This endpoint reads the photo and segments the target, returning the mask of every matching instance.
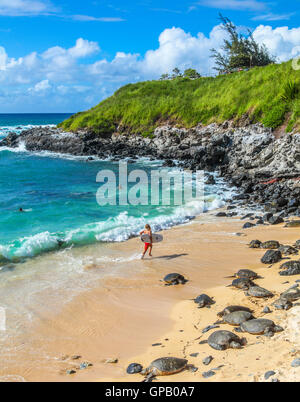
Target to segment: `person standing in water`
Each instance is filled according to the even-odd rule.
[[[152,230],[150,225],[148,224],[146,224],[144,230],[140,232],[140,235],[147,234],[145,235],[149,235],[150,239],[150,243],[145,243],[145,246],[144,251],[141,258],[144,259],[145,256],[149,248],[149,256],[152,257],[152,247],[153,249],[152,240]]]

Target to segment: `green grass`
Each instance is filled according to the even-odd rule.
[[[127,85],[121,88],[113,95],[88,111],[79,113],[60,124],[63,129],[73,131],[83,128],[91,128],[98,133],[113,133],[121,123],[127,132],[138,133],[144,136],[151,136],[156,127],[168,121],[179,126],[192,127],[199,123],[208,124],[212,122],[221,123],[229,119],[238,119],[247,113],[254,121],[261,122],[269,127],[276,128],[286,122],[288,115],[287,130],[291,131],[294,127],[300,127],[300,73],[292,68],[291,62],[276,64],[223,76],[203,78],[192,80],[179,78],[171,81],[150,81]]]

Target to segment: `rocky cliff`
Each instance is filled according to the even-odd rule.
[[[241,190],[240,200],[245,203],[256,202],[263,203],[276,212],[282,211],[287,214],[300,212],[300,188],[297,180],[300,175],[300,133],[287,134],[277,140],[272,130],[260,124],[249,125],[244,127],[233,127],[232,122],[226,122],[221,125],[213,124],[206,126],[200,125],[190,129],[179,128],[170,126],[161,126],[156,129],[152,138],[146,138],[136,135],[126,135],[118,131],[110,136],[96,134],[91,131],[79,131],[75,133],[67,133],[55,128],[35,128],[24,132],[18,136],[12,133],[1,142],[0,146],[18,147],[21,142],[25,143],[27,151],[49,151],[82,156],[104,158],[110,157],[115,160],[123,158],[135,159],[140,156],[147,156],[154,159],[164,159],[166,165],[172,166],[175,160],[179,161],[179,165],[186,169],[216,171]]]

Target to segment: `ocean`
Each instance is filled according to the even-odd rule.
[[[54,312],[60,309],[76,295],[93,287],[106,275],[133,275],[129,261],[140,259],[142,246],[138,247],[135,253],[124,253],[118,256],[118,250],[114,245],[138,235],[146,223],[151,224],[155,232],[177,225],[190,222],[193,216],[202,213],[203,201],[206,211],[221,207],[232,195],[232,190],[227,188],[220,178],[216,178],[216,184],[205,186],[204,199],[196,199],[183,206],[167,205],[137,205],[121,206],[115,205],[101,206],[97,203],[96,194],[100,184],[96,182],[97,173],[103,169],[113,171],[118,178],[119,164],[110,160],[96,160],[88,162],[86,157],[78,157],[40,152],[29,152],[22,143],[18,149],[0,147],[0,311],[6,311],[6,331],[0,333],[0,340],[9,357],[13,356],[10,341],[31,328],[35,319],[45,312]],[[0,137],[4,138],[9,132],[19,133],[27,128],[43,125],[55,125],[67,118],[69,114],[16,115],[0,115]],[[162,161],[155,161],[145,158],[136,160],[128,165],[129,172],[138,169],[149,173],[162,167]],[[101,270],[89,271],[85,269],[88,264],[96,264],[101,266]],[[18,212],[21,207],[25,212]]]
[[[100,185],[96,182],[97,173],[101,170],[113,170],[118,177],[119,164],[108,161],[94,161],[87,164],[87,158],[53,154],[48,152],[28,153],[22,145],[17,149],[0,148],[0,228],[0,262],[11,261],[17,262],[61,247],[62,243],[64,247],[85,245],[98,242],[117,241],[124,241],[137,234],[146,223],[152,224],[155,230],[161,230],[188,221],[190,217],[200,212],[201,203],[196,201],[183,207],[169,206],[111,206],[99,207],[95,196]],[[8,132],[20,132],[27,128],[39,125],[55,125],[70,115],[50,114],[30,115],[0,115],[0,138],[6,136]],[[206,210],[220,207],[228,194],[216,186],[206,186],[205,190]],[[162,168],[160,162],[143,159],[129,165],[129,170],[142,169],[150,175],[150,170]],[[19,208],[23,209],[25,213],[18,213]]]

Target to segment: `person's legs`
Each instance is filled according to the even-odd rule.
[[[154,246],[150,245],[149,250],[149,256],[152,257],[152,251],[153,247]]]
[[[145,246],[144,251],[142,256],[142,260],[143,259],[150,245],[149,243],[145,243]]]

